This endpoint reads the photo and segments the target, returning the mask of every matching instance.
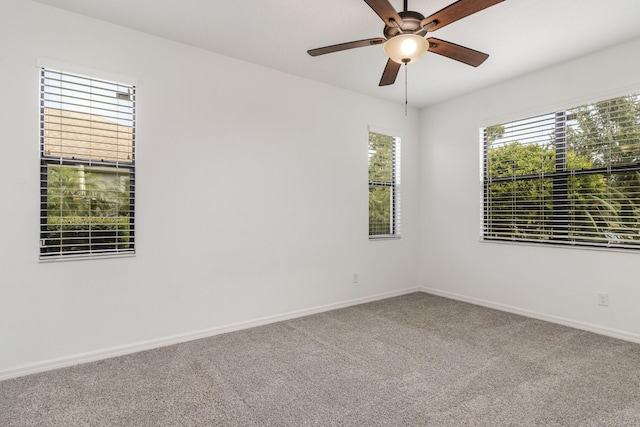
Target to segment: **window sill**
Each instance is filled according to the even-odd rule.
[[[398,235],[372,235],[374,236],[369,236],[369,241],[375,241],[394,240],[400,240],[402,236]]]
[[[528,247],[547,248],[572,249],[607,252],[630,253],[640,254],[640,247],[628,247],[597,245],[592,245],[552,242],[551,241],[539,242],[523,241],[504,239],[487,239],[480,237],[479,243],[486,244],[511,245]]]
[[[135,252],[128,252],[126,253],[103,254],[101,255],[92,254],[82,255],[52,256],[50,257],[40,257],[38,261],[41,263],[48,263],[63,262],[72,261],[95,260],[109,259],[120,258],[129,258],[137,256]]]

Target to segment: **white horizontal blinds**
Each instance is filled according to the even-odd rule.
[[[42,95],[44,123],[44,154],[48,157],[59,157],[69,159],[79,159],[103,162],[133,162],[133,138],[134,118],[133,87],[116,83],[51,70],[43,69]]]
[[[393,202],[393,206],[394,218],[393,222],[394,226],[393,233],[396,236],[400,236],[401,232],[401,159],[401,139],[398,137],[393,137],[393,162],[394,166],[393,175],[394,179],[393,194],[394,195]]]
[[[547,239],[553,227],[552,218],[549,214],[552,196],[551,181],[544,174],[554,171],[555,167],[553,156],[554,116],[549,114],[519,121],[490,127],[485,130],[485,228],[485,236],[496,238],[521,239]]]
[[[133,252],[135,245],[134,214],[135,174],[135,87],[99,79],[43,68],[41,72],[41,104],[40,108],[41,126],[40,156],[41,160],[41,223],[40,252],[41,258],[68,256],[82,256]]]
[[[369,237],[398,236],[400,231],[400,193],[399,189],[400,177],[400,138],[373,132],[369,132]]]
[[[614,99],[528,119],[489,127],[484,130],[484,195],[483,238],[493,240],[532,241],[564,244],[625,247],[640,247],[640,104],[638,95]]]

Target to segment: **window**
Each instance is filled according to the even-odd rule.
[[[133,253],[135,246],[134,208],[135,168],[134,139],[135,130],[135,87],[128,85],[42,68],[40,78],[40,195],[41,199],[40,240],[40,259]]]
[[[484,240],[515,241],[629,249],[640,249],[640,95],[629,95],[509,123],[483,128],[483,223],[482,236]]]
[[[400,193],[399,189],[400,179],[400,138],[387,135],[381,133],[369,132],[368,156],[369,160],[369,238],[394,237],[400,237]]]

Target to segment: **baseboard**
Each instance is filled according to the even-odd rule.
[[[436,289],[421,287],[419,291],[431,294],[436,295],[477,305],[541,320],[595,333],[635,343],[640,343],[640,335],[588,323],[560,317],[524,309],[517,307],[466,296]]]
[[[333,310],[421,291],[419,287],[411,288],[354,299],[285,313],[217,327],[141,342],[85,353],[23,365],[15,368],[0,371],[0,381],[37,373],[110,358],[194,340],[269,324]]]

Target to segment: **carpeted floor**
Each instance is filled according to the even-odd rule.
[[[125,356],[0,382],[0,426],[640,426],[640,345],[422,293],[417,293]]]

